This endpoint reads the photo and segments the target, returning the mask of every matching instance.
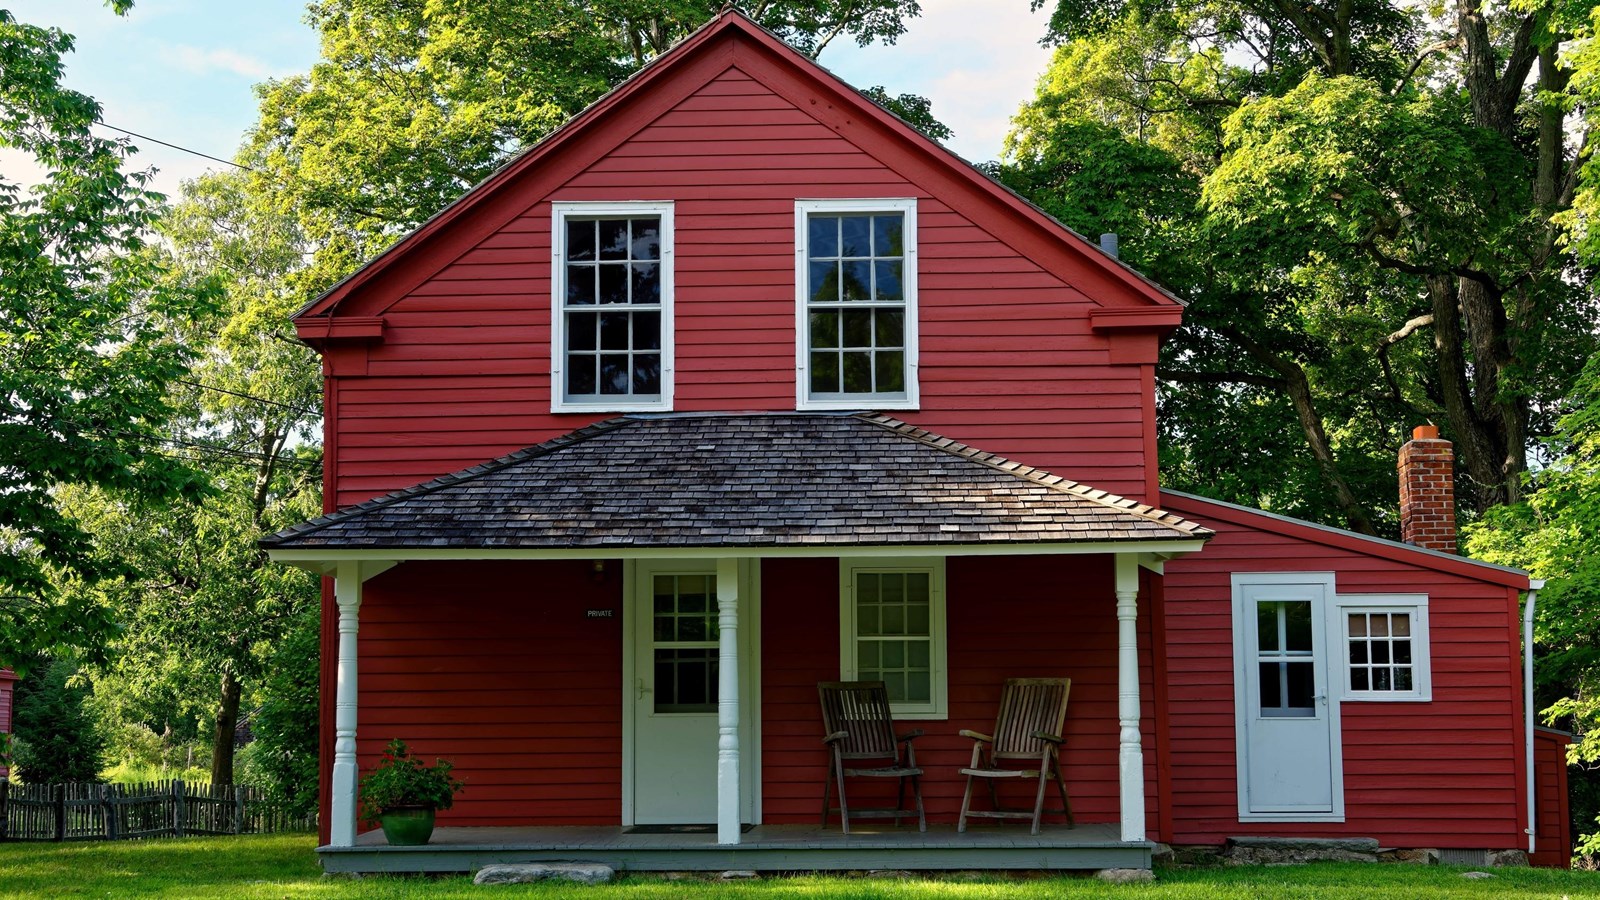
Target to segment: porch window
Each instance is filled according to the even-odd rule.
[[[1341,597],[1340,614],[1343,621],[1346,679],[1345,699],[1369,701],[1415,701],[1431,699],[1426,596],[1348,596]]]
[[[552,243],[552,412],[671,410],[672,382],[673,205],[669,203],[569,203],[554,203]]]
[[[947,674],[945,644],[944,559],[922,561],[866,560],[841,560],[841,679],[885,682],[894,714],[915,718],[942,719],[946,717]]]
[[[918,403],[917,368],[917,300],[916,199],[804,200],[796,203],[797,255],[797,405],[799,409],[915,408]]]

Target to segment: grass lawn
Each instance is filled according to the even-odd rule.
[[[1129,886],[1106,885],[1083,877],[989,878],[973,881],[950,878],[770,878],[734,883],[668,882],[645,875],[627,876],[608,886],[473,886],[468,878],[380,877],[357,879],[322,879],[309,835],[278,835],[176,839],[112,843],[0,844],[0,898],[97,897],[208,898],[500,898],[524,897],[605,900],[683,896],[716,900],[802,900],[849,897],[858,900],[1056,900],[1060,898],[1303,898],[1363,900],[1373,897],[1442,898],[1494,896],[1600,898],[1600,873],[1498,869],[1493,880],[1463,880],[1460,868],[1364,864],[1319,864],[1297,867],[1159,870],[1156,884]]]

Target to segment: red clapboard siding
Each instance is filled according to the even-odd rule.
[[[10,669],[0,668],[0,734],[9,734],[12,729],[12,713],[14,686],[16,677]],[[4,779],[9,774],[9,768],[4,764],[5,758],[0,756],[0,779]]]
[[[1115,600],[1110,557],[950,558],[947,563],[947,626],[950,714],[947,721],[905,721],[905,729],[920,727],[928,733],[916,741],[918,761],[925,771],[923,790],[929,822],[948,823],[956,819],[965,782],[958,770],[969,762],[972,743],[956,734],[964,728],[987,732],[993,727],[1002,683],[1006,677],[1070,676],[1073,680],[1063,751],[1069,792],[1077,819],[1084,822],[1118,822],[1118,752]],[[839,678],[838,561],[834,559],[767,559],[762,561],[762,780],[764,821],[771,823],[816,821],[826,767],[816,683]],[[1156,733],[1151,695],[1150,619],[1142,613],[1140,623],[1143,732],[1147,769],[1147,816],[1154,832],[1161,800],[1156,794]],[[882,805],[892,787],[857,778],[849,786],[853,804]],[[1031,791],[1011,786],[1013,794],[1002,789],[1002,802],[1031,806]]]
[[[517,185],[526,209],[380,311],[385,319],[384,341],[369,348],[361,371],[332,371],[340,386],[339,414],[327,426],[338,435],[337,505],[348,505],[553,437],[605,416],[549,413],[551,207],[552,200],[659,198],[676,200],[676,408],[683,411],[782,410],[795,408],[794,200],[801,197],[918,197],[922,409],[903,416],[918,425],[1104,489],[1138,497],[1146,487],[1147,397],[1139,367],[1111,363],[1110,340],[1089,330],[1088,311],[1096,305],[1077,285],[1097,284],[1085,272],[1045,270],[937,194],[882,162],[877,152],[815,117],[810,109],[729,67],[564,180]]]
[[[1515,593],[1503,585],[1446,572],[1420,558],[1414,563],[1361,551],[1359,540],[1318,541],[1284,534],[1272,519],[1229,511],[1223,519],[1217,506],[1167,494],[1162,506],[1218,532],[1202,553],[1173,559],[1165,565],[1164,589],[1171,732],[1173,843],[1218,843],[1236,834],[1375,837],[1386,846],[1504,849],[1524,846],[1520,682],[1514,670],[1518,656]],[[1427,703],[1344,702],[1341,706],[1346,805],[1345,823],[1285,824],[1238,821],[1231,616],[1231,573],[1263,571],[1333,571],[1340,594],[1416,592],[1428,594],[1434,700]]]
[[[1571,866],[1572,826],[1569,804],[1567,748],[1571,738],[1563,733],[1541,728],[1535,730],[1535,806],[1537,811],[1535,852],[1529,856],[1531,865],[1566,869]]]
[[[452,809],[439,815],[442,825],[615,824],[621,817],[621,618],[585,618],[586,607],[620,608],[621,565],[613,565],[597,582],[588,561],[474,561],[470,562],[407,562],[367,583],[361,609],[358,754],[362,772],[371,770],[389,739],[404,738],[422,758],[449,757],[466,786]]]

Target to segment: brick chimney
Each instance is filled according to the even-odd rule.
[[[1432,425],[1415,427],[1412,439],[1401,448],[1398,461],[1402,536],[1404,542],[1449,553],[1457,553],[1457,528],[1454,495],[1453,451],[1451,442],[1440,438],[1438,428]]]

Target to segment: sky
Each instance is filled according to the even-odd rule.
[[[102,104],[104,123],[141,134],[136,166],[157,168],[154,188],[172,196],[183,180],[224,166],[153,142],[164,141],[225,159],[230,159],[257,115],[253,86],[267,79],[306,72],[317,59],[318,35],[303,23],[305,0],[138,0],[127,17],[117,17],[99,0],[0,0],[20,22],[59,28],[77,37],[76,51],[67,58],[66,86],[93,96]],[[1029,13],[1027,0],[921,0],[923,12],[894,46],[857,47],[845,37],[835,40],[819,61],[858,88],[882,84],[891,94],[912,93],[931,98],[933,114],[956,132],[950,148],[973,162],[997,158],[1013,113],[1030,95],[1050,56],[1036,41],[1045,27],[1046,12]],[[0,179],[31,184],[40,177],[28,156],[0,147]]]

